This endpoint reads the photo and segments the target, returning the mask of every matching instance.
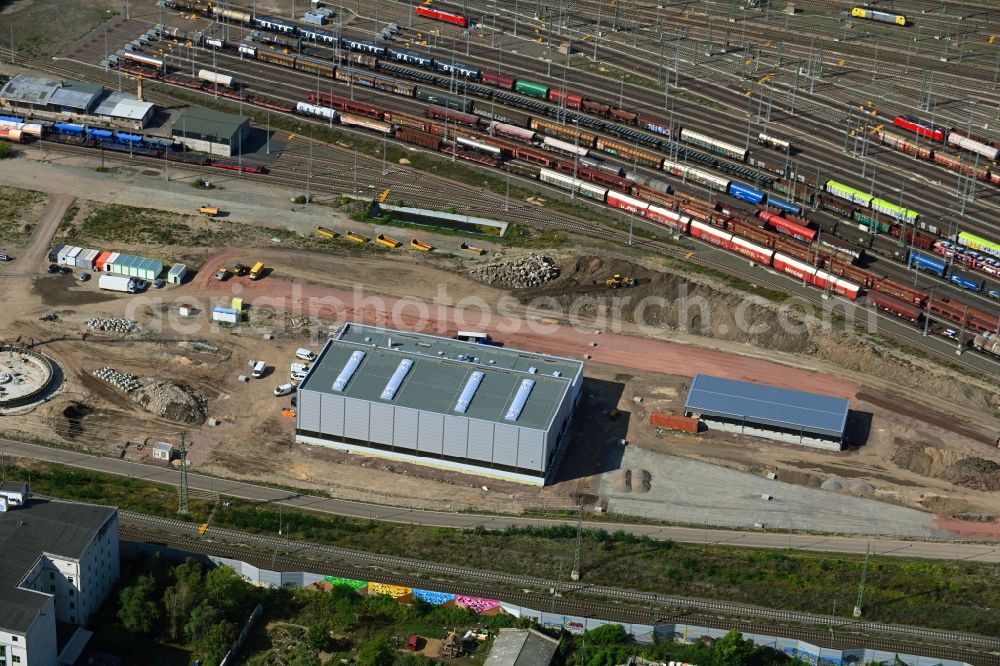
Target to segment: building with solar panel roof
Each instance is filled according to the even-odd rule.
[[[850,411],[850,401],[842,398],[705,375],[697,375],[692,382],[685,404],[685,415],[699,418],[711,427],[724,430],[835,451],[842,449]]]
[[[417,333],[385,329],[352,323],[344,326],[336,338],[329,340],[297,390],[296,441],[541,486],[552,477],[583,383],[583,361]]]

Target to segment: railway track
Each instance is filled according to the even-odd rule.
[[[120,511],[123,523],[119,530],[121,539],[160,544],[234,559],[281,571],[303,571],[419,588],[432,587],[438,582],[444,591],[492,599],[499,594],[497,585],[507,586],[503,600],[528,607],[589,617],[645,624],[681,619],[686,622],[713,620],[727,629],[737,617],[747,632],[775,633],[776,626],[781,626],[780,633],[830,647],[878,647],[941,658],[957,658],[977,664],[1000,664],[1000,656],[990,653],[1000,648],[998,639],[932,629],[863,622],[845,618],[769,609],[745,604],[673,596],[512,575],[334,547],[295,542],[214,527],[199,538],[195,524]],[[840,636],[831,640],[830,629]]]

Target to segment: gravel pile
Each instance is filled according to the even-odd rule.
[[[125,394],[130,394],[141,388],[141,383],[138,377],[132,374],[119,372],[109,367],[105,367],[100,369],[92,371],[92,375],[110,384]]]
[[[471,269],[470,274],[476,280],[492,285],[520,289],[540,286],[558,277],[561,272],[553,259],[536,253],[517,257],[498,257],[486,263],[478,265]]]
[[[126,334],[139,332],[140,328],[138,322],[133,320],[118,318],[107,319],[103,318],[92,318],[85,323],[90,329],[95,330],[122,333]]]
[[[92,371],[92,375],[110,384],[136,402],[146,410],[160,417],[179,422],[198,425],[204,422],[207,415],[207,400],[186,385],[165,382],[151,378],[141,378],[135,375],[121,372],[109,367]]]

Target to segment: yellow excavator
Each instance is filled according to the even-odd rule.
[[[635,279],[629,276],[616,273],[605,281],[605,286],[612,289],[626,288],[635,286]]]

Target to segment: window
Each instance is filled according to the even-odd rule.
[[[19,641],[19,637],[15,635],[12,636],[12,640],[13,642],[17,642]]]
[[[17,655],[12,655],[12,662],[15,663],[20,663],[21,661],[21,657]]]
[[[69,602],[69,609],[73,610],[74,608],[75,610],[75,603],[73,602]]]
[[[55,584],[51,584],[50,587],[50,593],[55,593],[56,588]]]
[[[75,592],[75,590],[74,588],[70,588],[68,591],[69,596],[74,596]]]
[[[72,623],[76,623],[76,619],[75,615],[71,615],[70,618],[70,622]]]
[[[72,585],[74,582],[74,578],[72,577],[68,577],[68,583]]]
[[[49,571],[49,579],[52,580],[54,579],[54,573],[53,571]]]

